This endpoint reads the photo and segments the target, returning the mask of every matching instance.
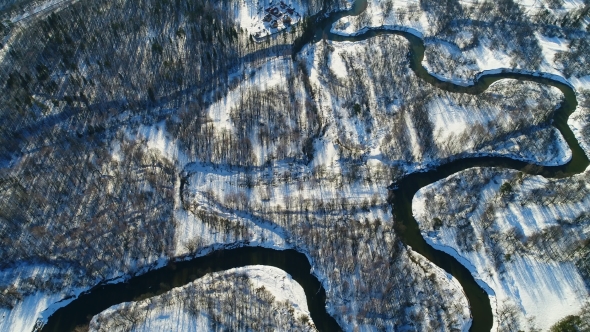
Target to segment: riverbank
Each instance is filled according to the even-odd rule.
[[[317,331],[311,318],[304,289],[288,274],[280,269],[268,266],[254,265],[208,274],[186,285],[148,299],[115,305],[95,316],[90,323],[89,331],[112,331],[120,329],[124,326],[133,327],[133,331],[176,330],[197,330],[201,331],[220,326],[234,330],[250,329],[255,330],[271,329],[277,331]]]
[[[515,324],[527,329],[536,328],[546,330],[566,316],[577,314],[585,304],[590,294],[586,288],[587,278],[577,260],[584,256],[584,242],[590,229],[585,212],[590,200],[586,186],[587,172],[562,180],[549,180],[540,176],[530,176],[510,170],[476,168],[466,170],[422,188],[414,197],[412,204],[413,213],[420,226],[424,238],[436,247],[454,256],[467,267],[474,276],[487,286],[488,291],[498,304],[496,312],[494,325],[501,328],[507,324],[504,311],[516,310]],[[569,191],[566,197],[555,198],[556,192]]]

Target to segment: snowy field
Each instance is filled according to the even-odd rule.
[[[478,42],[476,46],[463,51],[457,46],[468,42],[474,37],[471,31],[462,31],[451,38],[457,43],[450,43],[442,39],[438,38],[426,12],[421,9],[419,1],[410,0],[404,1],[386,1],[368,0],[368,9],[359,16],[342,18],[333,25],[332,32],[344,35],[355,35],[371,28],[382,28],[407,31],[421,38],[426,38],[425,42],[426,50],[422,65],[433,74],[441,79],[463,85],[470,85],[481,74],[504,71],[519,72],[532,74],[541,73],[545,76],[565,82],[579,89],[589,86],[590,77],[573,77],[567,80],[561,71],[561,67],[555,64],[554,57],[557,52],[569,50],[569,40],[558,37],[547,37],[535,31],[534,36],[541,48],[542,58],[538,68],[532,68],[524,67],[514,62],[514,58],[509,51],[490,47],[490,41],[484,38]],[[527,0],[515,2],[530,19],[541,10],[547,10],[550,14],[561,15],[584,7],[584,2],[579,0],[564,1],[562,8],[549,8],[538,1]],[[459,1],[464,10],[479,2],[475,1],[465,1]],[[448,65],[433,67],[432,62],[442,61],[446,61]],[[582,30],[588,23],[587,18],[583,22]]]
[[[418,33],[425,36],[429,36],[433,28],[429,22],[427,13],[422,10],[420,6],[420,1],[416,0],[367,0],[367,10],[358,16],[350,17],[345,17],[334,24],[332,32],[343,34],[357,34],[361,29],[383,27],[397,27],[401,26],[413,29]],[[524,14],[529,15],[536,14],[539,9],[548,9],[542,2],[535,0],[518,0],[514,2],[524,9]],[[558,9],[549,9],[550,12],[555,13],[566,12],[584,7],[584,1],[580,0],[568,0],[563,2],[562,8]],[[463,7],[468,8],[474,5],[481,4],[481,2],[476,0],[461,0],[457,2]]]
[[[590,95],[586,94],[582,94],[578,93],[578,105],[575,112],[571,114],[568,120],[568,125],[572,130],[576,138],[580,144],[586,155],[590,157],[590,138],[587,134],[590,128],[590,108],[588,107],[590,101],[589,99]]]
[[[165,294],[141,301],[125,303],[113,306],[92,318],[89,331],[205,331],[218,324],[229,325],[236,321],[241,321],[243,327],[265,317],[255,317],[263,311],[263,307],[271,306],[267,309],[276,310],[269,324],[274,331],[288,331],[287,327],[295,320],[312,322],[305,325],[309,331],[315,330],[308,311],[306,295],[303,288],[286,273],[278,268],[256,265],[209,274],[187,285],[173,289]],[[217,319],[205,305],[193,302],[195,296],[206,297],[197,300],[205,300],[219,308],[223,305],[233,307],[233,312],[212,312],[223,315]],[[117,320],[118,316],[124,310],[137,319],[130,328]],[[226,302],[232,298],[234,292],[233,298],[248,301],[240,305],[249,307],[247,312],[238,312],[237,303]],[[238,294],[248,290],[253,293],[261,289],[269,293],[261,298],[268,302],[262,302],[253,294]],[[245,290],[236,286],[243,282],[236,279],[245,277],[249,285]]]
[[[468,268],[476,279],[488,293],[495,308],[495,326],[499,326],[505,318],[500,314],[508,308],[517,308],[519,325],[525,329],[539,328],[546,330],[565,316],[577,314],[588,299],[590,294],[575,263],[578,241],[590,237],[590,224],[584,216],[590,203],[590,195],[557,203],[537,203],[533,198],[552,191],[556,180],[549,180],[539,176],[526,176],[522,180],[515,171],[492,169],[468,169],[421,189],[415,196],[412,203],[413,213],[422,230],[422,234],[431,245],[454,256]],[[555,245],[539,248],[535,244],[536,238],[549,237],[547,241],[557,241]],[[513,184],[510,200],[501,194],[501,186],[508,182]],[[561,227],[566,227],[562,239],[551,240],[550,234]],[[587,189],[588,172],[573,177],[572,182],[582,181]],[[561,248],[563,240],[569,245]],[[575,190],[569,185],[569,191]]]
[[[383,62],[387,60],[402,66],[405,61],[407,42],[401,36],[381,36],[368,41],[320,43],[304,48],[300,56],[305,59],[311,81],[319,87],[317,100],[327,125],[326,133],[316,148],[326,151],[323,158],[329,159],[344,147],[355,150],[372,160],[402,168],[406,172],[422,169],[453,159],[476,156],[503,156],[543,165],[563,165],[571,159],[571,152],[562,136],[556,129],[545,124],[503,137],[501,132],[513,132],[516,123],[527,122],[532,126],[535,119],[557,108],[563,96],[558,89],[535,83],[506,79],[497,81],[483,94],[472,97],[465,95],[444,92],[436,89],[429,90],[421,87],[415,74],[406,67],[391,71],[391,75],[404,77],[411,92],[401,92],[382,86],[380,75],[384,75]],[[421,90],[430,95],[424,107],[432,127],[432,138],[436,148],[436,154],[424,150],[425,141],[420,140],[423,128],[410,114],[401,111],[412,103],[413,93],[420,95]],[[386,136],[401,131],[408,132],[411,158],[386,153]],[[349,115],[352,102],[358,100],[360,92],[342,93],[342,85],[366,93],[365,101],[370,111],[370,118]],[[374,68],[358,65],[364,61],[374,61]],[[390,60],[393,53],[400,59]],[[503,99],[497,97],[501,95],[511,96]],[[401,80],[391,85],[403,84]]]

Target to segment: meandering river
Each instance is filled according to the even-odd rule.
[[[400,35],[411,43],[410,64],[417,76],[441,89],[474,94],[483,92],[495,81],[506,78],[534,81],[556,87],[561,90],[565,97],[563,102],[555,114],[553,124],[561,133],[572,151],[572,160],[563,166],[526,168],[527,163],[501,157],[478,157],[450,161],[435,169],[426,172],[410,174],[392,186],[391,199],[395,223],[401,223],[405,227],[398,227],[403,242],[428,259],[454,276],[461,284],[470,303],[473,320],[471,331],[489,331],[492,326],[492,311],[487,293],[480,287],[466,268],[450,255],[432,248],[422,237],[417,223],[412,216],[411,202],[414,195],[419,189],[443,178],[471,167],[501,167],[533,172],[548,177],[564,177],[583,172],[590,163],[567,124],[567,119],[577,106],[576,96],[571,87],[558,81],[526,74],[504,73],[481,76],[472,86],[466,87],[443,81],[429,74],[422,64],[424,53],[424,44],[422,39],[407,32],[382,29],[372,29],[355,36],[341,36],[330,32],[331,25],[342,17],[359,14],[366,9],[367,0],[357,0],[351,9],[326,15],[322,12],[311,19],[315,22],[294,45],[294,55],[306,44],[323,38],[336,41],[359,41],[383,34]],[[176,263],[132,278],[124,283],[100,285],[93,288],[53,314],[42,331],[68,331],[80,324],[87,324],[91,317],[114,304],[145,298],[163,293],[173,287],[182,286],[210,272],[256,264],[275,266],[289,273],[305,290],[312,319],[320,331],[335,331],[340,329],[337,323],[325,310],[325,292],[319,281],[309,272],[311,267],[306,255],[293,250],[277,250],[261,248],[242,247],[233,249],[216,251],[207,256]]]

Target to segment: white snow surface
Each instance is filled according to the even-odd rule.
[[[385,12],[385,1],[373,0],[368,0],[366,10],[358,16],[353,16],[345,17],[337,21],[330,30],[334,33],[345,35],[350,35],[359,34],[364,29],[368,29],[378,27],[398,27],[402,26],[405,28],[414,30],[421,36],[428,28],[428,21],[426,16],[423,12],[419,11],[420,2],[417,0],[407,0],[393,1],[392,11],[389,14]],[[409,13],[405,18],[401,20],[396,16],[396,12],[401,10]]]
[[[587,157],[590,157],[590,137],[584,137],[584,129],[590,126],[590,109],[579,105],[584,101],[579,95],[578,100],[579,104],[574,113],[572,113],[568,119],[568,125],[572,130],[574,134],[580,145],[584,151]]]
[[[230,235],[230,239],[225,238],[226,234],[218,232],[200,220],[193,214],[183,209],[175,209],[175,218],[177,222],[176,241],[176,256],[190,254],[185,244],[197,237],[206,248],[204,252],[199,252],[199,255],[205,254],[219,247],[223,247],[225,242],[233,242],[248,241],[250,246],[258,246],[277,249],[285,249],[289,247],[285,241],[283,231],[279,227],[255,222],[248,213],[238,214],[223,208],[219,203],[208,198],[203,193],[211,192],[217,195],[234,193],[238,192],[234,185],[240,177],[240,173],[230,171],[226,169],[216,169],[212,167],[198,164],[192,164],[185,169],[191,173],[189,191],[194,193],[194,200],[189,203],[199,205],[199,209],[215,213],[222,217],[244,225],[248,228],[247,239],[241,238],[235,238]],[[256,201],[261,198],[251,193],[250,199]],[[223,195],[220,199],[224,199]]]
[[[70,301],[60,302],[56,302],[63,298],[63,294],[46,294],[42,292],[39,292],[33,295],[25,297],[21,302],[20,300],[12,310],[6,309],[0,309],[0,331],[32,331],[34,328],[40,315],[49,317],[44,313],[51,313],[58,309],[63,305],[67,304]]]
[[[486,126],[490,123],[506,117],[505,110],[495,108],[491,108],[484,111],[456,104],[445,98],[439,98],[429,103],[429,117],[433,124],[434,135],[439,145],[455,140],[459,137],[473,133],[474,125],[481,125]],[[469,141],[467,145],[462,147],[466,155],[487,155],[505,156],[520,160],[532,162],[539,165],[552,166],[565,164],[571,159],[572,153],[560,132],[555,127],[540,129],[553,132],[556,138],[555,146],[551,149],[544,149],[542,153],[534,153],[526,148],[527,140],[530,133],[514,136],[505,141],[497,143],[492,146],[488,146],[478,151],[475,147],[473,141]],[[551,90],[555,97],[559,94],[556,88]]]
[[[208,110],[208,116],[213,122],[216,128],[229,130],[233,129],[230,117],[230,110],[238,106],[238,102],[242,95],[245,89],[250,89],[254,87],[262,91],[271,88],[279,86],[285,86],[287,83],[287,77],[293,68],[289,56],[284,57],[278,57],[265,62],[259,66],[249,65],[242,69],[237,75],[250,75],[250,77],[242,81],[238,87],[229,91],[224,97],[210,106]]]
[[[234,275],[246,275],[254,284],[256,288],[263,287],[274,296],[276,302],[288,302],[295,311],[295,316],[309,316],[309,311],[307,305],[307,299],[303,288],[288,274],[282,270],[271,266],[255,265],[208,274],[190,284],[173,289],[165,294],[141,301],[130,303],[133,305],[148,311],[146,319],[138,324],[134,325],[131,331],[135,332],[148,331],[204,331],[209,329],[211,316],[203,314],[196,316],[189,314],[178,301],[173,301],[172,305],[158,306],[158,301],[164,296],[170,296],[174,298],[180,298],[188,296],[182,292],[187,288],[195,286],[201,288],[206,289],[219,278]],[[93,318],[90,331],[97,331],[91,327],[96,326],[96,319],[100,316],[107,316],[116,311],[122,306],[129,305],[128,302],[110,307]],[[115,326],[111,331],[118,331]]]
[[[463,52],[457,46],[441,40],[430,40],[424,43],[426,48],[422,64],[430,74],[442,80],[465,86],[471,85],[483,75],[501,73],[520,73],[549,78],[561,82],[578,89],[590,86],[587,80],[574,78],[566,79],[552,59],[556,52],[568,49],[568,41],[563,39],[546,37],[536,33],[539,44],[542,48],[543,60],[536,70],[521,68],[512,64],[513,57],[500,49],[491,49],[484,40],[478,46]],[[439,54],[435,55],[437,57],[443,54],[445,58],[458,59],[453,64],[448,66],[442,71],[433,69],[430,63],[431,52],[431,48],[437,48]]]
[[[76,287],[74,288],[64,289],[58,292],[51,292],[47,290],[39,289],[32,293],[23,297],[12,309],[0,308],[0,331],[33,331],[34,328],[46,323],[47,319],[57,310],[67,305],[82,293],[88,290],[91,287]],[[70,271],[50,265],[36,264],[21,264],[14,268],[5,270],[0,273],[0,282],[4,285],[12,285],[18,288],[19,283],[27,279],[36,279],[49,284],[54,283],[58,283],[65,278],[69,279],[73,279],[77,278],[75,269],[72,274],[68,274]],[[155,269],[164,266],[168,260],[161,258],[148,257],[147,264],[137,271],[139,274],[151,268]],[[122,276],[114,274],[107,276],[107,283],[113,283],[122,282],[131,276]],[[140,265],[135,261],[130,261],[129,265]],[[97,284],[101,280],[96,280]]]
[[[468,254],[455,251],[453,230],[446,230],[434,237],[426,236],[427,240],[439,248],[445,248],[465,262],[477,278],[489,286],[499,301],[505,298],[518,298],[522,306],[537,317],[538,324],[545,327],[566,315],[577,311],[584,296],[583,284],[571,263],[540,263],[529,257],[517,258],[509,262],[504,280],[496,275],[489,276],[485,268],[491,264],[488,257],[483,254]],[[12,310],[0,309],[0,330],[31,331],[38,316],[43,317],[67,302],[55,303],[66,296],[77,294],[83,290],[73,290],[67,294],[45,294],[41,292],[27,297]],[[554,218],[585,208],[578,205],[573,211],[537,208],[533,210],[517,209],[503,217],[502,227],[506,229],[519,225],[526,233],[539,230],[554,224]],[[196,236],[202,237],[208,245],[222,245],[212,230],[182,209],[176,209],[175,216],[178,223],[176,256],[188,253],[182,244]],[[141,135],[147,139],[148,148],[156,149],[183,169],[189,160],[178,150],[176,143],[168,138],[161,124],[140,128]],[[428,28],[424,14],[407,24],[384,14],[379,2],[370,0],[367,13],[371,20],[369,26],[404,27],[420,37]],[[272,86],[286,84],[285,77],[281,73],[289,69],[283,59],[277,59],[264,64],[247,84]],[[232,216],[244,221],[252,234],[251,243],[276,248],[287,248],[281,231],[256,224],[247,218]],[[270,273],[269,267],[257,267],[249,271],[255,279],[273,286],[277,293],[285,292],[294,298],[284,298],[297,304],[302,303],[301,311],[307,311],[305,296],[301,302],[295,286],[286,284],[280,287],[275,284],[275,278],[283,271]],[[254,32],[265,13],[259,11],[267,6],[269,2],[243,1],[235,17],[246,30]],[[474,71],[496,70],[509,67],[509,57],[481,46],[472,51],[477,61]],[[567,49],[568,40],[538,36],[546,61],[540,70],[560,76],[559,71],[549,64],[556,51]],[[210,108],[210,116],[219,128],[228,128],[228,110],[240,93],[240,89],[236,89]],[[337,164],[337,154],[332,142],[322,139],[315,142],[316,154],[312,166]],[[452,131],[464,130],[469,118],[458,109],[451,109],[452,120],[446,122],[439,118],[442,114],[435,114],[435,127]],[[194,185],[195,189],[207,182],[212,186],[222,185],[224,175],[202,168]],[[351,187],[344,190],[345,195],[354,194],[363,199],[375,193],[384,194],[384,188],[378,188],[365,188]],[[331,57],[330,68],[337,76],[344,78],[347,74],[345,65],[335,52]],[[281,188],[274,189],[272,195],[280,202],[288,201],[290,192],[296,192],[293,185],[285,185]],[[184,313],[163,310],[160,316],[150,316],[155,328],[159,318],[169,315],[179,322],[189,323]],[[358,32],[348,18],[344,18],[332,28],[337,33],[353,33]],[[471,78],[454,77],[452,72],[435,74],[460,84],[469,84]],[[418,222],[423,201],[419,191],[414,199],[413,210]],[[578,88],[590,86],[590,77],[571,79],[571,84]],[[579,140],[582,120],[573,117],[569,123]],[[558,164],[570,160],[569,149],[562,147],[563,154],[552,162]],[[407,8],[412,5],[419,5],[418,1],[395,1],[394,8]],[[380,210],[370,211],[372,218],[392,219],[389,214]],[[312,198],[316,195],[335,195],[328,190],[317,192],[308,191],[304,196]],[[307,10],[301,1],[290,2],[303,13]],[[580,6],[580,1],[565,1],[566,6]],[[590,149],[590,145],[581,143],[587,154]],[[456,286],[456,280],[449,277],[450,284]],[[531,283],[541,285],[533,289],[528,287]],[[358,47],[351,44],[342,43],[344,47]],[[427,55],[423,64],[428,68]],[[497,151],[510,151],[511,145],[505,149]],[[552,303],[552,306],[542,307],[545,303]],[[234,189],[221,187],[221,191]],[[381,163],[377,158],[370,162]],[[263,271],[272,277],[262,276]],[[560,147],[565,144],[561,138]],[[159,320],[165,325],[167,320]],[[262,200],[254,195],[256,201]],[[432,184],[433,188],[441,184]],[[175,204],[180,204],[178,197]],[[331,135],[329,128],[327,138]]]
[[[457,228],[444,226],[436,230],[425,226],[438,215],[429,215],[427,207],[430,201],[426,197],[426,193],[436,193],[448,183],[463,178],[463,171],[427,186],[418,191],[412,200],[412,212],[422,231],[423,238],[437,249],[449,253],[461,262],[472,274],[478,283],[487,291],[493,306],[494,320],[494,331],[498,330],[497,311],[504,301],[514,302],[522,315],[528,317],[535,317],[536,327],[546,330],[566,316],[576,314],[588,299],[590,294],[579,272],[573,262],[548,261],[531,255],[520,255],[516,253],[505,263],[505,273],[500,273],[494,268],[495,264],[491,253],[483,245],[472,251],[462,250],[456,239]],[[558,220],[574,219],[586,210],[590,202],[590,198],[586,197],[582,202],[549,206],[533,205],[525,205],[510,203],[495,213],[495,226],[500,234],[508,234],[514,229],[519,229],[526,237],[558,224]],[[491,200],[497,194],[502,183],[513,176],[516,171],[498,171],[495,177],[488,182],[481,190],[480,196],[472,198],[477,209],[470,215],[457,214],[456,218],[467,218],[478,235],[481,231],[478,216],[483,210],[483,203]],[[539,176],[532,176],[525,179],[519,192],[529,192],[536,188],[545,188],[549,180]],[[521,324],[527,324],[522,317]],[[459,191],[458,195],[466,194]]]
[[[47,1],[41,2],[39,4],[31,8],[27,8],[26,10],[11,17],[10,17],[9,21],[12,23],[17,23],[23,20],[34,18],[43,14],[47,14],[58,11],[62,9],[66,6],[77,2],[77,0],[51,0]]]
[[[347,109],[339,98],[324,91],[329,91],[327,81],[320,64],[325,48],[329,47],[328,68],[336,77],[346,78],[348,69],[342,58],[346,53],[349,58],[369,50],[369,40],[355,42],[329,42],[327,46],[317,44],[305,47],[300,53],[309,71],[310,82],[320,87],[321,97],[316,98],[327,128],[322,138],[316,141],[314,146],[317,152],[314,164],[318,162],[328,164],[335,161],[335,152],[334,147],[338,145],[338,137],[343,134],[360,150],[368,151],[369,158],[379,160],[382,164],[399,166],[409,173],[438,165],[450,159],[480,156],[502,156],[546,166],[563,165],[571,159],[571,152],[561,133],[553,127],[536,129],[545,133],[553,132],[556,139],[550,149],[531,151],[528,147],[535,145],[529,133],[516,135],[505,140],[479,148],[475,147],[475,137],[469,135],[470,141],[460,148],[460,153],[449,156],[422,157],[422,143],[418,141],[415,127],[410,119],[403,119],[409,125],[413,154],[419,162],[409,163],[398,160],[387,160],[380,149],[381,141],[390,128],[384,122],[376,121],[372,133],[368,134],[362,124],[354,117],[347,116]],[[433,132],[436,142],[439,147],[456,140],[463,134],[469,134],[476,125],[485,125],[496,120],[511,122],[511,114],[502,108],[480,109],[474,106],[458,105],[443,94],[428,104],[429,118],[433,125]],[[378,110],[379,116],[393,117],[399,107],[395,101],[387,105],[383,105],[377,89],[369,85],[371,100],[370,108]],[[548,93],[557,106],[562,93],[557,89],[549,86]],[[511,79],[505,79],[494,82],[490,87],[510,84]],[[534,107],[538,100],[526,100]],[[524,84],[536,85],[536,83],[526,82]],[[378,58],[381,54],[377,53],[374,57]]]
[[[577,313],[589,294],[574,264],[570,262],[541,262],[532,257],[517,257],[507,263],[506,274],[500,276],[488,267],[494,264],[489,255],[482,251],[462,252],[454,241],[456,232],[452,229],[444,228],[439,231],[422,232],[426,240],[437,249],[442,250],[454,256],[469,269],[483,288],[487,290],[494,306],[507,299],[516,300],[523,314],[536,317],[537,326],[545,330],[567,315]],[[463,85],[470,85],[480,76],[504,71],[525,73],[548,77],[565,83],[579,90],[590,87],[590,77],[566,79],[552,60],[558,51],[568,51],[569,40],[559,38],[550,38],[537,33],[536,37],[542,49],[543,61],[536,72],[512,67],[510,55],[498,50],[491,50],[483,41],[479,46],[462,53],[455,45],[434,39],[426,42],[427,49],[422,65],[433,75],[440,79]],[[420,38],[429,32],[423,13],[417,13],[410,24],[398,21],[394,15],[386,16],[378,1],[368,1],[368,19],[347,17],[334,24],[332,32],[344,35],[355,35],[376,27],[397,30],[409,30]],[[503,216],[497,216],[502,232],[515,227],[522,228],[526,235],[556,224],[559,218],[584,211],[589,202],[567,207],[538,207],[533,208],[511,207]],[[433,122],[440,133],[439,139],[444,140],[454,132],[466,130],[466,123],[473,119],[451,108],[450,113],[442,112],[436,113]],[[450,58],[473,59],[458,66],[450,66],[443,72],[434,72],[429,65],[429,44],[437,47]],[[580,107],[567,121],[586,153],[590,156],[590,144],[582,135],[582,128],[588,124],[588,110]],[[436,216],[425,215],[424,198],[423,193],[427,191],[434,192],[447,181],[442,180],[419,191],[414,198],[412,208],[418,223]],[[562,137],[558,134],[561,153],[550,163],[561,164],[570,160],[571,154]],[[539,1],[518,1],[527,13],[536,10]],[[418,1],[396,1],[394,9],[416,6]],[[578,1],[566,1],[563,7],[567,9],[577,8],[584,4]],[[510,150],[518,147],[507,142],[506,149]],[[451,130],[446,135],[442,134],[445,129]],[[485,190],[498,190],[486,188],[482,194],[486,195]],[[469,1],[460,1],[464,5]]]
[[[345,17],[336,22],[332,28],[332,32],[344,34],[355,34],[364,28],[371,28],[393,26],[395,27],[402,26],[413,29],[422,34],[428,35],[432,33],[427,14],[420,9],[420,0],[397,0],[393,1],[375,0],[367,0],[367,8],[365,13],[355,17]],[[562,9],[548,9],[546,5],[542,1],[534,0],[514,0],[528,17],[530,17],[537,14],[540,10],[546,9],[552,12],[569,11],[584,7],[584,2],[580,0],[567,0],[563,2]],[[464,8],[468,8],[474,5],[482,4],[479,0],[458,0],[459,4]],[[388,2],[391,2],[391,6],[390,11],[388,11]]]
[[[463,52],[455,45],[436,38],[428,38],[425,42],[426,50],[422,64],[430,73],[440,79],[462,85],[470,85],[482,75],[503,72],[513,72],[531,74],[546,77],[560,81],[579,89],[590,87],[590,78],[586,77],[566,79],[558,65],[554,61],[554,56],[557,52],[569,50],[569,40],[563,38],[549,37],[536,32],[535,36],[542,51],[542,61],[539,67],[533,70],[516,66],[512,63],[513,56],[501,49],[492,49],[484,36],[478,45]],[[333,33],[344,35],[357,35],[373,28],[380,28],[407,31],[421,38],[430,37],[432,33],[426,13],[420,9],[420,3],[416,0],[394,1],[391,13],[385,13],[385,2],[377,0],[368,0],[367,12],[355,17],[345,17],[335,23],[331,29]],[[538,1],[528,0],[515,1],[524,11],[528,15],[536,15],[539,10],[560,11],[570,11],[583,7],[584,3],[578,0],[564,1],[563,8],[554,10],[548,8]],[[458,60],[440,71],[433,70],[430,64],[430,56],[438,56],[429,52],[429,48],[435,47],[449,59],[454,58]],[[468,0],[459,1],[464,8],[479,2]],[[398,16],[400,11],[406,14]]]
[[[278,6],[277,8],[281,9],[281,12],[286,13],[279,5],[281,0],[252,0],[250,1],[236,1],[233,11],[234,13],[234,20],[238,23],[240,27],[246,30],[249,34],[263,37],[275,33],[284,29],[285,28],[282,24],[276,29],[271,28],[268,22],[264,22],[263,19],[267,13],[264,9],[271,7]],[[298,0],[283,0],[285,4],[291,7],[295,12],[295,14],[290,16],[293,20],[291,24],[297,24],[304,16],[308,15],[308,7],[306,1]],[[282,21],[281,17],[278,21]]]
[[[24,297],[23,300],[17,302],[13,309],[0,308],[0,331],[32,331],[40,322],[44,322],[58,309],[68,304],[77,296],[87,289],[83,288],[75,288],[59,293],[48,293],[40,290],[30,295]],[[26,272],[22,274],[30,274],[27,272],[32,272],[31,276],[38,273],[44,273],[51,274],[51,270],[55,270],[53,267],[47,268],[39,266],[33,266],[28,268],[24,267],[19,272]]]
[[[444,296],[454,297],[458,300],[461,307],[460,312],[464,319],[461,331],[466,332],[470,329],[472,322],[469,303],[460,282],[450,274],[445,271],[415,251],[414,252],[410,246],[408,249],[409,253],[421,267],[425,267],[428,271],[432,271],[440,284],[444,284],[441,291],[443,292]]]

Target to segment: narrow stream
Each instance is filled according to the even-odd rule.
[[[282,251],[262,248],[242,247],[234,249],[217,251],[207,256],[173,264],[130,279],[124,283],[97,286],[53,314],[41,331],[68,331],[81,324],[87,324],[91,317],[112,305],[127,301],[142,299],[163,293],[174,287],[182,286],[210,272],[226,270],[232,268],[255,264],[269,265],[282,269],[291,275],[304,288],[313,321],[320,331],[336,331],[341,329],[334,319],[325,311],[325,292],[319,281],[310,272],[310,264],[305,255],[294,250]],[[444,90],[474,94],[484,92],[492,82],[505,78],[511,78],[533,81],[557,87],[563,92],[565,98],[555,115],[553,124],[562,134],[572,151],[572,160],[565,165],[553,167],[534,167],[535,172],[546,177],[564,177],[582,172],[590,163],[567,124],[568,117],[575,109],[577,103],[574,91],[567,85],[557,81],[525,74],[503,73],[483,76],[472,86],[466,87],[442,81],[429,74],[421,64],[424,54],[424,44],[421,39],[407,32],[381,29],[373,29],[357,36],[340,36],[330,32],[331,25],[342,17],[359,14],[366,9],[367,0],[357,0],[350,10],[333,13],[327,16],[323,13],[311,18],[317,22],[305,32],[302,38],[294,43],[294,55],[308,42],[316,42],[323,38],[335,41],[359,41],[383,34],[400,35],[411,43],[410,66],[418,77]],[[466,268],[450,255],[432,248],[422,237],[417,223],[412,216],[411,202],[414,195],[420,188],[470,167],[501,167],[522,170],[528,163],[501,157],[476,157],[451,161],[431,171],[411,174],[396,183],[397,188],[390,193],[395,221],[404,225],[397,230],[405,244],[454,276],[461,284],[470,303],[473,319],[471,331],[489,331],[492,326],[492,314],[489,298]]]

